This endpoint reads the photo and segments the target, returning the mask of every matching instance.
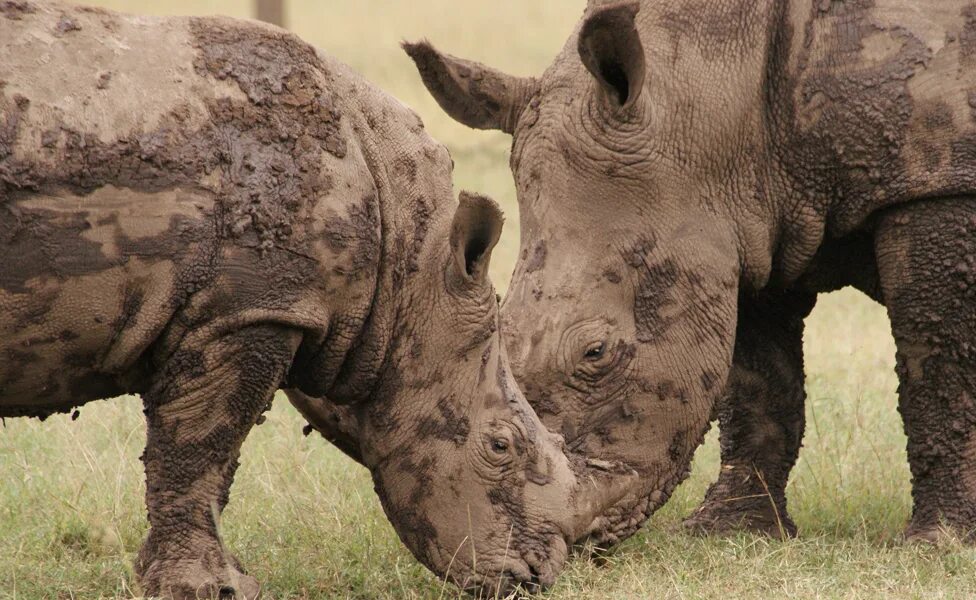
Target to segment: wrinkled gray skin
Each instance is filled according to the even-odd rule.
[[[405,45],[429,89],[448,113],[469,126],[513,133],[512,164],[521,208],[521,254],[502,312],[513,371],[543,422],[588,456],[625,462],[643,474],[642,498],[619,509],[634,518],[607,525],[600,539],[610,543],[632,532],[681,480],[712,418],[719,418],[723,469],[688,525],[713,532],[742,527],[778,535],[795,533],[783,493],[804,433],[802,326],[819,293],[853,285],[887,307],[898,349],[899,409],[907,432],[914,505],[908,536],[924,540],[938,539],[942,525],[966,537],[976,530],[976,115],[976,5],[969,1],[849,0],[648,0],[638,3],[592,2],[562,52],[540,78],[519,78],[440,53],[427,43]]]
[[[145,462],[150,532],[135,564],[146,595],[254,598],[259,586],[222,544],[217,530],[244,439],[282,386],[335,400],[359,415],[354,437],[383,505],[401,538],[420,561],[465,588],[486,593],[550,584],[566,558],[567,545],[585,534],[596,517],[627,490],[604,491],[629,478],[608,475],[609,465],[565,455],[561,438],[544,429],[515,384],[499,341],[497,300],[486,271],[502,226],[501,212],[488,198],[462,194],[460,206],[452,199],[451,157],[426,134],[417,116],[340,64],[280,29],[229,19],[156,19],[36,2],[0,2],[0,412],[0,417],[47,415],[125,393],[141,393],[149,430]],[[322,404],[303,396],[310,410]]]

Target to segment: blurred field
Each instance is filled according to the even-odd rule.
[[[753,537],[697,538],[679,532],[679,519],[696,505],[719,466],[714,432],[697,456],[692,477],[636,537],[611,554],[605,564],[576,560],[546,598],[965,598],[976,597],[976,551],[964,547],[924,548],[902,545],[898,538],[910,511],[909,477],[900,422],[895,407],[894,351],[884,311],[856,293],[847,291],[824,297],[809,320],[807,338],[808,402],[806,443],[788,489],[792,512],[801,530],[801,538],[783,543]],[[77,423],[62,415],[44,421],[8,420],[0,433],[0,599],[132,597],[131,561],[146,530],[140,455],[145,437],[138,398],[85,406]],[[458,594],[419,566],[397,539],[380,508],[367,473],[320,439],[301,437],[302,419],[282,400],[245,444],[241,466],[223,522],[225,541],[264,584],[269,598],[455,598]],[[291,29],[345,61],[420,112],[432,134],[449,146],[457,164],[457,186],[487,192],[502,202],[510,220],[492,268],[499,288],[504,289],[517,249],[517,210],[507,162],[509,139],[500,134],[469,131],[451,122],[425,93],[412,66],[396,45],[400,40],[427,37],[454,54],[482,60],[523,75],[540,72],[562,44],[582,10],[583,0],[335,0],[320,2],[294,0],[288,4]],[[97,4],[135,12],[249,15],[251,3],[238,0],[188,1],[103,0]]]

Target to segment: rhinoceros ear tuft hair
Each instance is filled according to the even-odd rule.
[[[500,239],[504,218],[501,208],[491,199],[485,196],[462,191],[459,197],[459,204],[453,220],[450,241],[455,265],[460,275],[467,280],[474,283],[485,283],[488,279],[488,269],[492,250]]]
[[[443,110],[456,120],[472,128],[500,130],[512,134],[522,112],[538,89],[538,83],[536,79],[511,76],[476,62],[461,59],[439,52],[427,40],[416,42],[402,42],[402,47],[416,65],[424,84]]]
[[[632,1],[600,5],[586,17],[580,31],[578,42],[578,51],[584,65],[616,106],[629,107],[639,98],[643,87],[645,72],[645,53],[636,26],[635,20],[640,5]]]

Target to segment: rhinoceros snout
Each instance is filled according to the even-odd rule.
[[[530,580],[523,584],[523,589],[532,593],[536,593],[554,585],[557,573],[561,569],[561,565],[554,565],[553,561],[545,559],[538,559],[533,553],[525,556],[525,560],[531,574]]]
[[[476,582],[468,581],[463,587],[467,593],[478,599],[499,598],[517,597],[521,598],[523,594],[536,594],[546,590],[554,585],[557,576],[562,570],[568,555],[568,546],[565,540],[558,535],[550,538],[548,544],[523,553],[520,558],[507,557],[502,568],[491,574],[491,570],[477,578]]]

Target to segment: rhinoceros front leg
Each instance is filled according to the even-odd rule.
[[[913,513],[906,534],[909,539],[936,542],[948,531],[971,542],[976,541],[976,198],[957,198],[914,203],[887,213],[877,229],[875,245],[884,302],[888,310],[897,349],[897,373],[900,381],[898,408],[903,420],[912,479]]]
[[[777,537],[794,536],[797,529],[787,512],[785,490],[789,474],[797,458],[804,429],[804,379],[802,345],[803,321],[814,305],[815,295],[803,293],[764,292],[759,298],[743,299],[740,307],[734,356],[725,399],[718,408],[722,464],[717,481],[710,486],[701,505],[684,522],[691,529],[713,533],[735,530],[749,530]]]
[[[146,595],[178,599],[213,598],[255,598],[260,590],[256,579],[243,573],[238,561],[225,549],[218,533],[219,517],[226,504],[243,441],[280,386],[300,340],[299,333],[276,326],[252,326],[204,342],[202,334],[184,341],[159,372],[143,400],[148,427],[147,445],[143,456],[147,482],[146,498],[150,530],[135,565]]]

